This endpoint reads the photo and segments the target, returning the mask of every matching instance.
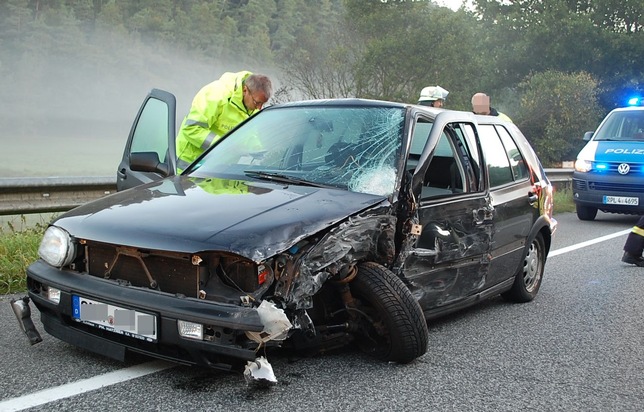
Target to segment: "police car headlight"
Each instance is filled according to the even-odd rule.
[[[69,233],[59,227],[51,226],[46,230],[38,250],[38,254],[41,258],[52,266],[60,268],[68,265],[73,261],[76,256],[76,245]]]
[[[592,162],[586,160],[578,159],[575,163],[575,171],[580,172],[589,172],[592,168]]]

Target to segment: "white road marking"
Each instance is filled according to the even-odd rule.
[[[0,402],[0,411],[19,411],[94,390],[154,373],[178,366],[177,364],[159,360],[141,364],[90,378],[47,389],[19,397],[8,399]]]
[[[75,382],[29,394],[21,397],[11,398],[0,402],[0,412],[19,411],[101,388],[165,370],[177,366],[176,364],[159,360],[138,365],[128,368],[108,373],[91,378]],[[607,235],[559,249],[550,252],[548,257],[553,257],[608,240],[631,233],[631,229],[627,229],[622,231]]]
[[[588,246],[608,240],[614,238],[622,236],[631,232],[631,229],[627,229],[622,231],[600,237],[566,247],[562,248],[552,251],[551,250],[547,257],[552,257],[566,253]]]

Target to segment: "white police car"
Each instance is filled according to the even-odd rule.
[[[644,214],[644,98],[634,98],[629,101],[629,107],[615,109],[606,116],[595,132],[588,132],[583,136],[588,143],[578,154],[573,175],[573,194],[577,215],[580,220],[594,220],[599,209],[606,212],[629,214]]]

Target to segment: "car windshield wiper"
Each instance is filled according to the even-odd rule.
[[[330,186],[321,184],[313,182],[303,179],[299,178],[289,175],[274,172],[251,170],[247,170],[243,172],[248,176],[282,183],[298,184],[316,187],[332,187]]]

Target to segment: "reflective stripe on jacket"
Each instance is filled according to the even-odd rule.
[[[223,74],[219,79],[203,87],[194,97],[190,111],[183,121],[176,139],[177,165],[177,174],[183,170],[214,143],[244,120],[254,114],[256,110],[247,111],[243,102],[243,80],[252,73],[248,71],[234,73],[228,72]]]

